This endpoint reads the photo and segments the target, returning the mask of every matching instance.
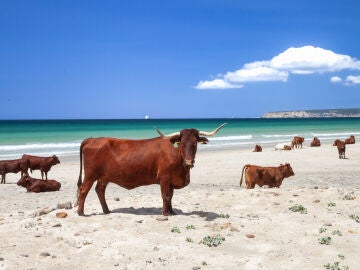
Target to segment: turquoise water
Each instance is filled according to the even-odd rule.
[[[305,137],[305,145],[309,144],[313,137],[317,136],[322,142],[330,142],[337,138],[343,139],[352,134],[357,138],[360,134],[360,118],[310,119],[257,119],[176,119],[167,120],[163,119],[131,120],[42,120],[10,121],[0,121],[0,159],[18,158],[24,153],[36,155],[50,155],[55,154],[61,156],[77,155],[81,141],[88,137],[97,137],[102,136],[135,139],[150,138],[158,136],[153,127],[157,127],[164,133],[171,133],[186,128],[194,128],[206,131],[211,131],[224,122],[228,123],[216,136],[209,138],[210,144],[198,146],[202,148],[227,147],[246,147],[253,148],[255,144],[268,145],[274,145],[281,142],[288,142],[296,135]]]

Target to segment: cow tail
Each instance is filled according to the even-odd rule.
[[[246,166],[245,164],[242,170],[240,182],[240,186],[241,188],[244,173],[245,169],[247,169],[249,165],[247,164]]]
[[[78,204],[79,197],[80,193],[80,188],[82,184],[82,161],[83,155],[82,155],[84,144],[85,146],[85,140],[81,143],[80,148],[80,169],[79,176],[78,180],[77,185],[78,186],[76,199],[75,206],[79,205]]]

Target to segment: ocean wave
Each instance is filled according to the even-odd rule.
[[[286,138],[288,137],[293,138],[295,136],[299,136],[299,134],[264,134],[259,136],[262,136],[260,137],[269,138],[275,138],[286,137]]]
[[[72,142],[70,143],[34,143],[15,145],[0,145],[0,151],[7,151],[28,150],[47,149],[54,149],[71,148],[78,147],[80,146],[80,142]]]
[[[72,150],[68,151],[53,151],[35,152],[31,153],[38,156],[50,156],[55,155],[59,157],[64,156],[73,156],[79,154],[79,150]],[[0,158],[1,160],[10,159],[16,159],[21,157],[21,154],[19,153],[13,153],[11,154],[0,154]]]
[[[214,141],[221,141],[238,140],[248,140],[253,138],[253,136],[251,135],[241,135],[239,136],[226,136],[210,138],[209,140]]]
[[[349,137],[351,135],[360,135],[360,132],[339,132],[335,133],[311,133],[313,136],[320,137],[324,136],[329,137],[334,137],[338,136]]]
[[[234,141],[230,142],[230,141],[220,143],[216,143],[212,144],[211,143],[203,147],[212,146],[218,147],[225,146],[238,146],[236,145],[243,146],[251,146],[257,144],[274,144],[282,142],[286,143],[290,143],[291,141],[284,139],[276,139],[274,140],[260,140],[242,141]]]

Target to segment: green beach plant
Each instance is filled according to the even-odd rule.
[[[338,261],[336,261],[332,264],[329,263],[325,265],[324,266],[325,269],[334,270],[349,270],[349,266],[340,266],[340,262]]]
[[[289,207],[289,211],[290,210],[294,212],[300,212],[302,214],[307,214],[307,210],[304,206],[300,205],[296,205],[298,204],[295,205],[291,207]]]
[[[331,234],[335,235],[342,236],[342,232],[339,230],[335,230],[331,232],[333,233]]]
[[[190,243],[193,243],[193,239],[189,237],[186,237],[186,241]]]
[[[350,214],[352,215],[349,215],[349,217],[358,223],[360,223],[360,219],[358,215],[354,214]]]
[[[227,214],[221,213],[220,212],[220,217],[225,218],[230,218],[230,215],[226,213]]]
[[[219,235],[214,235],[216,236],[207,236],[202,239],[199,243],[201,244],[201,243],[210,247],[216,247],[221,244],[221,243],[225,241],[225,238],[223,236]]]
[[[322,237],[318,239],[318,241],[319,243],[324,245],[328,245],[330,244],[332,239],[331,238],[330,236],[326,237]]]
[[[176,233],[181,233],[180,229],[176,226],[172,228],[171,231],[171,232]]]

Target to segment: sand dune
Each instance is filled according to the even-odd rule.
[[[0,269],[182,269],[325,269],[324,265],[339,262],[340,267],[347,266],[351,269],[358,269],[360,261],[360,223],[356,217],[360,215],[359,201],[360,197],[360,144],[347,145],[346,160],[338,160],[337,149],[329,144],[316,148],[307,148],[290,151],[276,151],[271,148],[263,148],[263,152],[255,153],[250,149],[232,149],[202,150],[198,152],[195,166],[191,173],[191,184],[185,188],[174,192],[173,206],[178,215],[164,218],[161,214],[162,203],[159,186],[142,187],[129,191],[112,184],[108,187],[106,195],[111,214],[104,215],[94,189],[90,191],[85,204],[85,217],[78,217],[75,209],[56,209],[58,203],[74,202],[77,188],[76,184],[79,170],[78,157],[63,158],[60,165],[54,166],[49,173],[49,178],[59,180],[62,184],[61,191],[41,194],[26,193],[25,189],[16,185],[19,175],[8,175],[6,185],[0,185],[1,198],[0,210]],[[239,186],[241,168],[247,163],[265,166],[275,166],[289,161],[296,175],[285,179],[280,189],[256,188],[251,191]],[[306,207],[306,213],[295,212],[288,209],[296,205]],[[68,213],[66,218],[55,217],[58,212]],[[41,173],[35,172],[32,176],[39,177]],[[219,245],[210,247],[206,243]]]

